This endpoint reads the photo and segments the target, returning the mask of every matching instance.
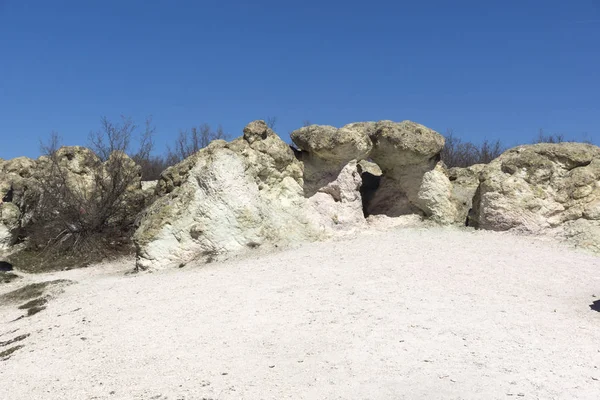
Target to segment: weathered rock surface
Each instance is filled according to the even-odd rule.
[[[442,163],[438,163],[433,170],[424,173],[418,195],[418,204],[420,208],[432,221],[445,225],[454,224],[457,218],[457,209],[456,204],[453,198],[453,186],[449,179],[446,169]]]
[[[463,225],[467,223],[468,214],[472,207],[472,202],[478,187],[479,187],[479,174],[485,166],[485,164],[477,164],[472,166],[464,168],[456,167],[448,169],[447,173],[450,181],[452,184],[452,197],[451,197],[456,209],[455,223]]]
[[[321,188],[336,180],[343,168],[352,160],[357,161],[368,158],[373,146],[369,134],[375,124],[370,122],[350,124],[338,129],[330,126],[313,125],[296,130],[291,133],[291,138],[294,143],[301,151],[301,159],[304,165],[304,172],[303,176],[305,195],[309,198]]]
[[[318,240],[326,235],[326,227],[303,194],[302,165],[296,158],[292,149],[261,121],[254,121],[244,129],[244,136],[229,143],[218,140],[182,162],[164,172],[157,186],[157,193],[162,194],[147,210],[134,237],[138,251],[138,269],[158,269],[183,264],[199,257],[209,258],[219,253],[244,250],[268,243],[273,244]],[[343,186],[337,191],[343,196]]]
[[[80,146],[65,146],[60,148],[56,152],[54,162],[57,165],[53,166],[53,162],[48,156],[43,156],[35,161],[36,164],[34,177],[39,180],[44,178],[45,174],[55,168],[62,170],[68,186],[84,194],[88,194],[92,189],[94,182],[95,171],[101,163],[97,155],[88,148]]]
[[[27,222],[31,212],[35,206],[37,198],[37,187],[38,183],[34,176],[35,175],[37,166],[36,161],[25,157],[20,157],[10,160],[0,161],[0,252],[6,252],[14,243],[18,232],[21,226]]]
[[[351,231],[362,227],[365,223],[363,211],[363,204],[360,190],[362,185],[361,175],[357,167],[357,162],[353,159],[341,170],[336,179],[318,190],[314,195],[309,198],[309,202],[317,213],[324,226],[330,230],[339,231]]]
[[[539,144],[517,147],[506,152],[483,168],[480,177],[480,184],[473,203],[473,209],[469,220],[471,225],[484,229],[499,230],[515,230],[533,233],[546,233],[563,237],[584,247],[597,248],[600,243],[600,147],[581,143],[561,143],[559,144]]]

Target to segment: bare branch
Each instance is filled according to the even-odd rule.
[[[269,117],[267,117],[265,121],[267,125],[271,130],[275,130],[276,125],[277,121],[277,117],[275,116],[271,117],[270,115]]]
[[[204,123],[193,127],[188,131],[180,131],[173,148],[167,145],[167,156],[166,161],[168,165],[173,165],[196,153],[203,148],[207,147],[213,140],[221,139],[225,139],[229,136],[224,131],[221,125],[219,125],[216,131],[212,131],[210,125]]]

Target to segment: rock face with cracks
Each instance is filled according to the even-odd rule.
[[[453,224],[457,218],[457,207],[453,200],[452,185],[450,181],[446,170],[442,163],[438,163],[433,170],[424,173],[418,195],[418,202],[420,209],[424,211],[425,215],[433,221],[444,225]]]
[[[447,174],[452,186],[452,194],[451,198],[454,204],[456,211],[455,223],[463,225],[468,225],[467,218],[472,206],[472,202],[478,187],[479,187],[479,174],[485,166],[485,164],[477,164],[467,167],[456,167],[448,169]]]
[[[367,122],[350,124],[338,129],[331,126],[325,126],[313,125],[296,130],[291,133],[291,139],[301,152],[301,158],[304,165],[304,172],[303,176],[305,193],[308,198],[322,187],[337,179],[343,168],[351,161],[358,161],[368,157],[372,149],[373,145],[368,133],[375,124]]]
[[[550,235],[565,239],[576,245],[596,251],[600,250],[600,148],[592,145],[580,143],[562,143],[558,144],[539,144],[517,147],[506,152],[483,168],[480,177],[480,183],[473,201],[473,208],[469,218],[470,225],[485,229],[504,231],[511,230]]]
[[[25,157],[19,157],[14,159],[4,161],[0,160],[0,252],[8,251],[15,242],[17,233],[21,227],[27,223],[37,200],[37,187],[38,183],[35,177],[37,170],[37,161]]]

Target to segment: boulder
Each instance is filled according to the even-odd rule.
[[[390,121],[379,121],[369,131],[369,135],[373,143],[373,149],[369,158],[381,168],[382,174],[378,189],[367,206],[367,214],[371,215],[384,214],[391,217],[415,213],[420,214],[426,214],[430,211],[419,198],[419,194],[425,173],[434,169],[440,158],[439,154],[444,146],[444,139],[442,135],[422,125],[409,121],[397,123]]]
[[[312,125],[295,130],[291,134],[291,139],[298,148],[324,160],[338,162],[336,163],[344,164],[351,160],[359,160],[368,156],[371,151],[373,146],[369,136],[375,125],[373,122],[360,122],[346,125],[339,129],[331,126]]]
[[[49,173],[59,171],[61,177],[70,189],[83,197],[87,197],[94,191],[100,179],[106,182],[112,180],[117,171],[120,178],[125,178],[128,184],[127,191],[133,191],[142,190],[141,181],[141,167],[134,162],[127,154],[117,151],[111,153],[107,160],[103,162],[91,149],[80,146],[63,146],[56,151],[55,157],[53,161],[47,156],[42,156],[37,161],[34,178],[41,181],[48,180]]]
[[[17,205],[10,202],[0,203],[0,248],[6,249],[13,244],[15,239],[14,234],[18,229],[20,225],[21,213]]]
[[[473,208],[469,218],[469,224],[480,228],[500,231],[509,230],[557,235],[589,247],[597,246],[600,241],[600,231],[597,227],[600,220],[600,148],[594,145],[579,143],[564,143],[554,144],[545,143],[518,147],[509,150],[483,168],[480,175],[480,184],[473,202]]]
[[[24,157],[19,157],[14,159],[0,162],[0,252],[6,252],[15,243],[20,228],[28,222],[38,199],[38,182],[35,177],[37,169],[37,161]]]
[[[328,183],[325,187],[319,188],[317,192],[309,198],[309,202],[312,206],[321,220],[323,225],[330,230],[350,232],[362,227],[365,223],[363,211],[363,205],[361,193],[361,188],[363,182],[356,161],[352,160],[344,166],[334,181]]]
[[[384,173],[391,172],[401,175],[406,166],[420,165],[433,162],[431,170],[439,160],[439,155],[444,145],[444,137],[435,131],[417,123],[407,120],[398,123],[386,120],[377,122],[373,128],[369,130],[370,137],[373,143],[373,150],[370,156],[373,161],[379,165]]]
[[[141,187],[143,191],[149,195],[151,194],[153,195],[156,190],[157,184],[158,184],[158,180],[155,180],[151,181],[142,181],[141,183]]]
[[[418,203],[419,207],[431,221],[445,225],[454,224],[457,219],[457,209],[456,204],[453,198],[453,186],[449,178],[445,166],[440,162],[430,171],[424,173],[418,195]]]
[[[467,225],[467,218],[472,206],[473,198],[479,186],[479,174],[485,166],[485,164],[476,164],[468,167],[454,167],[447,170],[447,174],[452,186],[452,195],[451,197],[456,209],[455,223]]]

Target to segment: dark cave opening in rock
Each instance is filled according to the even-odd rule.
[[[362,200],[363,213],[365,218],[369,216],[368,209],[369,204],[375,193],[379,187],[381,179],[381,175],[375,175],[368,172],[364,172],[361,174],[362,180],[362,184],[360,188],[360,192]]]

